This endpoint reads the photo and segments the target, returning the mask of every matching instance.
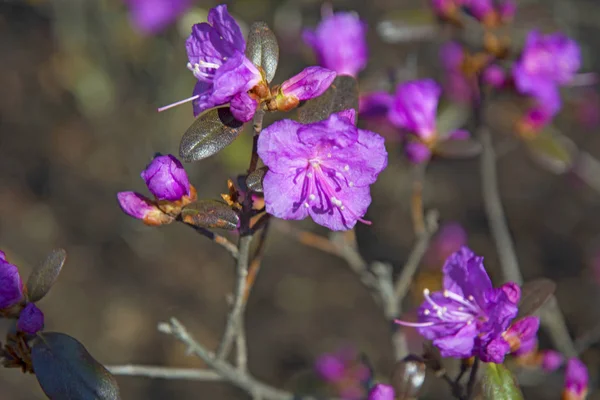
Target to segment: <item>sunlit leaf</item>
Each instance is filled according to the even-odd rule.
[[[521,297],[519,305],[519,314],[517,318],[525,317],[532,314],[544,305],[546,301],[548,301],[556,290],[556,285],[552,280],[545,278],[540,278],[523,284],[521,291]]]
[[[358,114],[358,83],[353,77],[346,75],[338,75],[327,91],[319,97],[307,101],[298,108],[298,118],[300,122],[305,123],[317,122],[328,118],[332,113],[336,113],[348,109],[354,109]]]
[[[54,332],[42,333],[35,340],[32,346],[32,359],[34,372],[41,387],[49,399],[64,400],[116,400],[120,399],[119,389],[116,381],[109,371],[94,359],[80,342],[66,334]]]
[[[255,170],[255,171],[248,175],[245,182],[248,188],[255,192],[262,193],[263,191],[263,179],[268,169],[267,167],[262,167]]]
[[[54,284],[60,273],[67,256],[65,249],[54,249],[47,257],[44,262],[31,272],[26,284],[28,300],[31,302],[36,302],[42,299],[49,291]]]
[[[426,374],[426,365],[424,361],[414,356],[409,356],[404,359],[396,363],[393,371],[392,380],[392,384],[395,390],[396,400],[405,400],[417,398],[425,380]]]
[[[535,137],[525,142],[534,160],[543,167],[557,174],[562,174],[569,170],[573,164],[574,159],[577,152],[576,147],[571,140],[562,135],[555,135],[552,127],[548,127]]]
[[[220,107],[203,112],[192,124],[184,134],[180,144],[180,155],[183,160],[187,162],[197,161],[208,157],[215,154],[230,144],[238,137],[241,132],[243,127],[243,123],[234,118],[228,107]]]
[[[483,371],[481,379],[482,389],[482,395],[484,400],[523,400],[523,396],[520,390],[516,384],[515,379],[510,371],[503,364],[485,363],[483,365]]]
[[[184,221],[189,224],[205,228],[218,228],[230,230],[236,229],[239,225],[239,216],[230,206],[225,203],[215,200],[200,200],[190,204],[183,208],[181,216]]]
[[[256,22],[251,25],[247,41],[246,56],[256,65],[262,67],[265,72],[267,82],[271,82],[276,73],[279,55],[279,47],[276,37],[265,22]]]

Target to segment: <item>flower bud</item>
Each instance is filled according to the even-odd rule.
[[[415,164],[419,164],[427,160],[431,157],[431,152],[429,148],[424,144],[420,142],[416,141],[412,141],[405,144],[404,150],[405,154],[409,161]]]
[[[384,384],[376,384],[369,393],[368,400],[394,400],[395,396],[394,390],[391,386]]]
[[[556,370],[561,366],[564,361],[564,358],[561,353],[554,350],[543,350],[541,356],[541,366],[544,371],[548,372],[552,372]]]
[[[134,218],[142,220],[146,225],[157,226],[170,223],[173,219],[162,211],[148,199],[138,193],[132,192],[119,192],[117,195],[118,200],[121,207],[124,212]]]
[[[19,318],[17,322],[17,330],[26,333],[30,334],[34,334],[42,330],[44,326],[44,316],[42,311],[33,303],[28,303],[23,309],[20,313]]]
[[[319,96],[325,92],[330,86],[336,76],[335,72],[328,69],[316,66],[306,68],[298,74],[284,82],[280,88],[280,92],[277,96],[277,109],[281,111],[287,111],[298,105],[298,101],[308,100]]]
[[[4,253],[1,252],[0,263],[0,310],[8,308],[20,302],[23,297],[23,283],[19,274],[18,268],[14,265],[7,262]]]
[[[588,382],[589,378],[587,369],[583,363],[577,358],[571,358],[567,364],[564,389],[562,395],[562,400],[583,400],[586,398],[588,389]]]
[[[502,335],[505,340],[509,343],[511,352],[515,353],[517,355],[527,353],[533,349],[537,343],[536,337],[540,322],[538,317],[529,316],[521,319],[512,324]]]
[[[155,196],[157,200],[161,200],[176,201],[190,194],[190,184],[186,173],[181,163],[173,155],[167,155],[154,158],[141,175],[151,193]]]
[[[244,92],[234,96],[230,102],[230,109],[233,116],[238,120],[242,122],[247,122],[252,120],[258,106],[258,101],[253,98],[247,93]]]
[[[507,296],[510,301],[515,304],[518,304],[520,300],[521,294],[521,289],[518,284],[517,284],[513,282],[508,282],[504,284],[499,288],[507,295]]]

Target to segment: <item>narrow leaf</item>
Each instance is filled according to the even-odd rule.
[[[503,364],[486,363],[484,366],[481,381],[483,392],[483,400],[523,400],[523,396],[520,390],[516,384],[515,379],[510,371]]]
[[[42,264],[32,271],[28,278],[26,286],[27,290],[27,294],[29,302],[36,302],[42,299],[49,291],[54,284],[60,273],[64,264],[67,255],[65,249],[55,249],[48,255]]]
[[[519,305],[519,314],[517,318],[521,318],[530,315],[534,313],[546,303],[556,290],[556,285],[552,280],[545,278],[541,278],[525,283],[521,289],[521,297]]]
[[[180,145],[180,155],[183,160],[187,162],[199,161],[215,154],[229,145],[238,137],[242,130],[244,124],[233,117],[229,107],[219,107],[207,111],[203,113],[197,118],[183,135]]]
[[[277,68],[279,56],[279,47],[276,37],[265,22],[256,22],[252,24],[248,37],[246,51],[246,57],[252,61],[256,65],[262,67],[265,73],[266,80],[270,83],[275,75]]]
[[[263,191],[263,180],[266,173],[268,169],[267,167],[262,167],[257,169],[253,172],[247,176],[245,183],[248,188],[255,192],[262,193]]]
[[[66,334],[54,332],[42,333],[34,341],[32,348],[32,361],[35,374],[41,387],[49,399],[72,400],[116,400],[120,399],[119,389],[116,381],[109,371],[94,359],[80,342]]]
[[[300,122],[305,123],[317,122],[328,118],[332,113],[336,113],[348,109],[354,109],[358,114],[358,83],[353,77],[346,75],[338,75],[327,91],[319,97],[307,101],[298,108],[298,118]]]
[[[206,228],[217,228],[233,230],[239,227],[239,215],[225,203],[214,200],[200,200],[186,206],[182,211],[182,219],[187,223],[196,226]]]

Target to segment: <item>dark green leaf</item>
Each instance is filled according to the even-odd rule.
[[[225,203],[215,200],[200,200],[190,204],[183,208],[181,216],[184,221],[189,224],[205,228],[218,228],[230,230],[236,229],[239,225],[239,216],[230,206]]]
[[[483,372],[481,380],[484,400],[523,400],[523,395],[518,387],[512,374],[503,364],[485,363],[483,365]]]
[[[49,291],[58,277],[64,264],[67,255],[65,249],[54,249],[47,257],[44,262],[31,272],[26,285],[27,291],[27,295],[29,302],[36,302],[42,299]]]
[[[435,154],[445,158],[464,159],[476,157],[481,153],[482,147],[479,141],[468,139],[464,140],[447,140],[436,145],[434,150]]]
[[[525,283],[521,289],[521,297],[519,305],[519,314],[517,318],[525,317],[534,313],[550,299],[556,289],[556,285],[552,280],[545,278],[541,278]]]
[[[54,332],[42,333],[34,341],[32,348],[32,360],[35,374],[41,387],[49,399],[64,400],[116,400],[120,399],[119,389],[115,378],[99,363],[92,357],[80,342],[66,334]]]
[[[392,384],[395,390],[397,400],[404,400],[417,398],[421,388],[425,380],[426,372],[426,366],[424,361],[417,357],[413,356],[409,356],[396,363],[393,371],[392,380]]]
[[[307,101],[298,108],[298,120],[303,123],[308,123],[320,121],[328,118],[332,113],[336,113],[348,109],[354,109],[358,113],[358,83],[353,77],[346,75],[338,75],[327,91],[319,97]]]
[[[220,107],[203,112],[192,124],[184,134],[180,144],[180,155],[183,160],[187,162],[198,161],[215,154],[230,144],[238,137],[241,132],[243,127],[243,123],[234,118],[230,111],[229,107]]]
[[[275,75],[277,69],[279,54],[279,47],[276,37],[265,22],[254,22],[251,26],[247,42],[246,53],[246,57],[252,61],[256,65],[262,67],[265,72],[266,79],[269,84]]]
[[[268,167],[262,167],[257,169],[246,177],[246,186],[250,189],[255,192],[262,193],[263,191],[263,180],[265,175],[268,170]]]

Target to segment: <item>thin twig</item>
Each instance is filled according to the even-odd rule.
[[[293,394],[273,387],[257,380],[253,377],[243,372],[241,372],[225,361],[215,358],[213,354],[193,339],[184,326],[177,320],[177,319],[172,318],[169,323],[163,323],[159,324],[158,328],[161,332],[172,335],[185,344],[189,353],[197,356],[203,360],[207,365],[226,380],[238,387],[244,390],[253,396],[267,400],[290,400],[294,398]]]
[[[117,365],[113,366],[105,366],[113,375],[132,376],[136,376],[157,379],[177,379],[188,380],[211,381],[222,381],[224,378],[214,371],[205,369],[183,368],[175,368],[154,366],[136,365]]]
[[[251,262],[249,266],[248,276],[246,280],[246,285],[244,295],[244,303],[247,302],[249,295],[256,280],[261,264],[264,254],[266,246],[266,239],[269,231],[270,225],[270,218],[267,218],[263,225],[263,228],[259,237],[258,238],[258,244]]]
[[[475,357],[473,365],[472,364],[469,379],[467,385],[467,389],[466,400],[470,400],[473,398],[475,385],[477,381],[477,375],[479,367],[479,358]]]
[[[218,244],[228,251],[231,256],[235,259],[239,258],[238,257],[238,248],[235,244],[230,241],[225,237],[220,235],[205,228],[200,227],[180,221],[190,227],[200,234],[206,237],[212,241]]]
[[[496,159],[490,132],[485,126],[480,126],[479,136],[482,144],[481,167],[481,175],[484,204],[492,235],[495,242],[503,273],[504,279],[522,285],[523,279],[517,259],[512,238],[509,232],[507,223],[500,197],[497,180]],[[550,335],[555,348],[568,357],[576,356],[576,351],[566,325],[564,318],[558,306],[555,296],[552,296],[540,312],[541,323]]]
[[[427,167],[427,161],[413,166],[411,206],[411,212],[413,223],[413,228],[416,236],[419,237],[423,235],[426,229],[423,201],[423,190],[426,167]]]
[[[301,230],[295,227],[289,222],[281,220],[276,220],[274,225],[277,230],[288,235],[292,236],[300,243],[305,245],[336,256],[340,256],[338,248],[327,238],[311,232]]]
[[[238,320],[243,317],[242,313],[244,306],[244,294],[248,272],[248,266],[250,250],[250,245],[252,240],[252,236],[246,235],[240,237],[239,246],[239,257],[238,255],[236,270],[237,282],[234,294],[234,300],[232,308],[228,316],[225,330],[217,351],[217,358],[221,360],[228,356],[238,327]]]
[[[597,323],[594,327],[575,340],[575,348],[578,355],[580,355],[584,352],[590,347],[599,341],[600,341],[600,323]]]

